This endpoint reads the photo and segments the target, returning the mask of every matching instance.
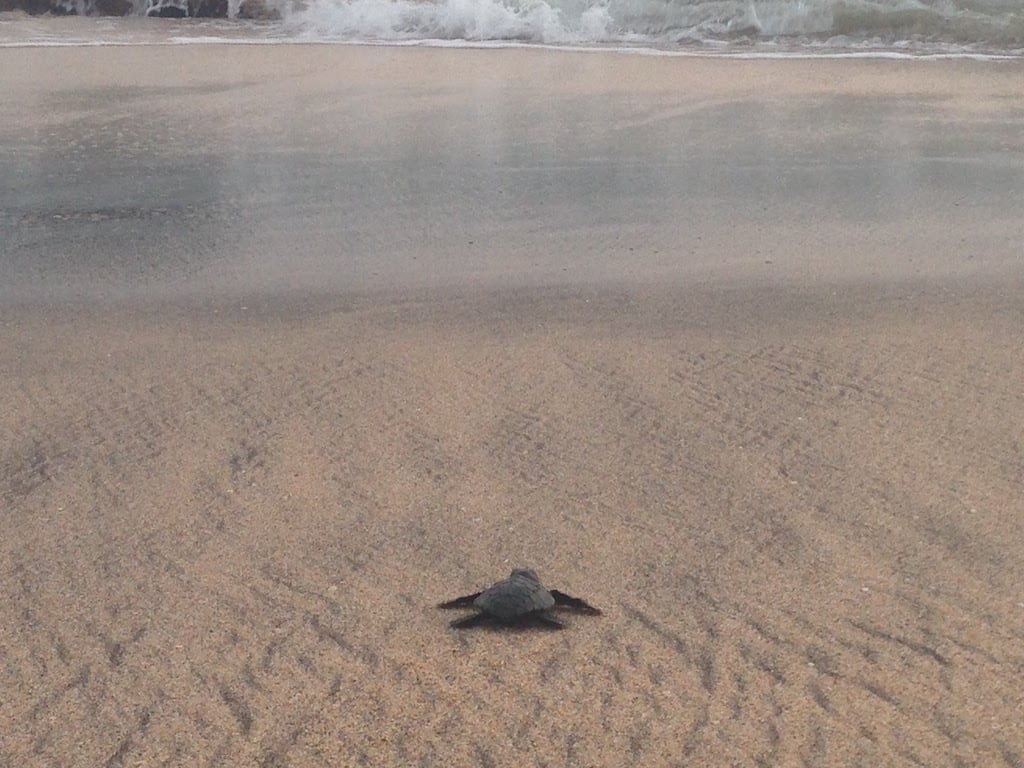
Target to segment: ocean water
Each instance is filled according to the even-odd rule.
[[[437,0],[315,0],[305,7],[289,11],[286,25],[298,35],[330,39],[512,41],[554,44],[620,44],[666,48],[674,47],[732,49],[773,46],[783,49],[868,49],[1011,52],[1019,54],[1024,48],[1024,0]]]
[[[188,32],[175,38],[175,42],[240,41],[375,43],[379,44],[596,46],[641,49],[646,51],[773,55],[814,54],[1024,56],[1024,0],[262,0],[280,16],[276,22],[196,22]],[[12,34],[0,20],[0,45],[60,43],[45,32]],[[186,4],[187,0],[134,0],[135,14],[142,16],[162,5]],[[88,16],[93,0],[66,0],[70,10]],[[229,0],[229,16],[236,17],[242,0]]]

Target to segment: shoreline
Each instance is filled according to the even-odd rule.
[[[63,27],[65,33],[87,28],[90,34],[111,34],[111,25],[134,25],[133,33],[149,33],[146,40],[81,41],[62,43],[50,40],[0,41],[0,49],[8,47],[179,45],[312,45],[374,47],[411,47],[490,50],[519,48],[584,53],[614,53],[674,57],[745,58],[762,60],[785,59],[846,59],[933,60],[960,59],[982,61],[1022,61],[1024,51],[984,50],[985,43],[951,43],[947,42],[895,41],[887,46],[868,41],[832,43],[830,38],[812,39],[791,36],[753,43],[733,43],[717,40],[671,44],[663,41],[635,42],[553,42],[488,39],[413,38],[407,39],[347,39],[286,37],[287,33],[296,34],[296,29],[279,20],[212,18],[173,19],[131,15],[123,16],[42,16],[6,11],[0,13],[0,23],[45,25]],[[246,37],[219,37],[202,34],[211,30],[242,35]],[[7,34],[17,34],[19,30],[9,29]]]
[[[1008,54],[975,51],[953,52],[932,51],[906,52],[882,48],[861,50],[798,50],[783,51],[703,50],[671,50],[653,45],[649,46],[610,43],[606,45],[533,43],[510,41],[478,41],[416,40],[405,41],[276,39],[234,39],[203,36],[203,39],[159,41],[53,42],[30,41],[24,42],[0,42],[0,49],[179,47],[184,46],[269,46],[383,48],[458,51],[488,51],[517,50],[580,54],[613,55],[748,61],[961,61],[1018,64],[1024,61],[1024,54]]]

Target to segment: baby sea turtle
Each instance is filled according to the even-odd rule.
[[[477,609],[476,613],[450,622],[451,627],[464,628],[487,622],[508,625],[539,624],[560,629],[564,627],[563,623],[549,614],[548,610],[557,606],[574,609],[592,615],[599,615],[601,611],[582,600],[556,590],[548,590],[543,587],[534,571],[527,569],[514,569],[509,578],[500,581],[483,591],[456,598],[438,605],[442,609],[469,607]]]

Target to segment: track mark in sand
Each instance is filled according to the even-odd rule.
[[[531,735],[534,731],[537,724],[543,721],[544,717],[543,703],[537,698],[531,697],[532,704],[528,714],[522,716],[513,731],[510,740],[513,746],[518,750],[525,753],[529,748]]]
[[[265,564],[260,570],[263,576],[276,585],[284,588],[295,595],[302,597],[315,599],[326,604],[331,613],[336,614],[340,613],[340,608],[336,601],[329,597],[310,588],[304,587],[296,584],[285,575],[275,572],[269,564]]]
[[[838,369],[822,354],[790,344],[765,346],[750,356],[749,360],[763,366],[764,374],[761,378],[770,381],[769,387],[782,392],[797,393],[809,400],[818,401],[823,395],[830,400],[853,398],[878,406],[889,407],[892,403],[891,397],[878,388],[878,370],[863,371],[856,361],[842,369]]]
[[[882,630],[872,628],[854,620],[848,622],[854,627],[868,635],[901,645],[918,654],[932,659],[946,668],[951,665],[951,661],[933,648],[921,643],[891,634]]]
[[[481,745],[478,743],[474,745],[474,752],[477,763],[482,768],[495,768],[496,762],[493,756]]]
[[[252,486],[256,481],[254,475],[256,471],[265,467],[265,460],[261,452],[256,446],[243,441],[238,450],[232,453],[227,462],[230,469],[232,483],[237,484],[243,483],[248,486]]]
[[[11,505],[27,497],[51,480],[52,452],[45,449],[38,440],[33,440],[25,455],[15,455],[0,465],[0,481],[4,485],[2,496],[5,502]]]
[[[651,728],[649,724],[644,722],[640,722],[629,736],[629,752],[631,756],[638,765],[641,762],[651,735]]]
[[[83,689],[86,684],[90,679],[92,674],[92,670],[90,666],[86,665],[80,670],[78,674],[60,689],[44,695],[29,711],[29,718],[33,720],[37,719],[41,713],[55,704],[68,693],[76,689]]]
[[[562,360],[575,377],[577,385],[583,389],[589,389],[608,402],[607,414],[603,421],[604,429],[617,441],[627,441],[648,457],[642,459],[638,453],[630,458],[635,462],[651,462],[663,468],[684,466],[693,475],[715,479],[715,472],[699,458],[686,449],[694,433],[694,428],[686,412],[663,408],[658,399],[650,397],[645,391],[649,382],[612,364],[580,358],[567,353]]]
[[[709,650],[705,649],[698,654],[696,660],[696,664],[699,671],[702,685],[709,694],[713,693],[715,689],[715,674],[713,662],[713,656]]]
[[[702,707],[699,715],[695,718],[690,727],[683,740],[682,751],[683,757],[690,757],[700,746],[704,738],[705,732],[710,722],[710,714],[708,706],[706,705]]]
[[[549,479],[552,473],[550,447],[554,435],[550,426],[538,412],[538,408],[519,409],[510,407],[500,418],[495,430],[495,452],[503,461],[513,469],[521,480],[535,484],[540,484]]]
[[[716,687],[715,672],[711,653],[705,649],[695,653],[690,648],[684,639],[677,634],[661,626],[646,614],[628,605],[623,605],[624,613],[635,619],[643,626],[654,634],[673,650],[682,656],[689,662],[695,666],[699,674],[702,686],[708,694],[713,694]]]
[[[271,720],[271,732],[262,737],[257,764],[260,768],[286,768],[289,764],[288,754],[295,748],[303,734],[316,719],[321,711],[321,704],[314,704],[277,721]],[[341,689],[342,675],[335,675],[324,697],[327,702],[335,700]],[[368,756],[362,753],[359,764],[368,764]]]
[[[581,738],[578,726],[574,726],[566,736],[564,749],[565,759],[565,765],[576,765],[579,761],[579,756],[577,746],[581,742]]]
[[[856,681],[863,689],[894,707],[899,708],[899,700],[892,694],[879,685],[861,678]]]
[[[97,632],[101,639],[110,665],[115,668],[121,665],[128,650],[131,644],[138,641],[146,634],[146,627],[139,627],[125,640],[115,640],[111,637],[104,636],[102,633]]]
[[[806,650],[805,657],[818,673],[836,679],[839,677],[838,664],[833,654],[829,653],[825,648],[818,646],[809,646]]]
[[[285,737],[278,739],[276,744],[271,747],[264,747],[257,764],[261,768],[287,768],[288,764],[287,755],[296,744],[303,731],[301,726],[291,730]]]
[[[374,669],[380,665],[380,657],[373,651],[367,648],[358,648],[346,640],[340,632],[321,623],[319,617],[314,614],[307,614],[306,621],[321,639],[329,640],[346,652],[349,656]]]
[[[222,700],[226,705],[239,724],[240,730],[243,735],[248,735],[251,729],[253,721],[253,717],[249,704],[235,692],[225,685],[221,685],[219,693]]]
[[[776,660],[765,653],[756,651],[744,642],[739,643],[739,653],[742,658],[755,669],[766,674],[776,683],[781,685],[787,683],[784,673],[779,669],[780,665]]]
[[[655,634],[679,654],[688,658],[690,657],[689,648],[683,639],[674,633],[661,627],[652,619],[642,612],[628,605],[623,605],[624,612],[639,622],[647,629]]]
[[[552,656],[538,668],[538,675],[542,683],[548,683],[555,675],[561,666],[561,660],[556,656]]]
[[[1009,747],[1005,742],[999,740],[998,744],[1001,756],[1003,760],[1009,768],[1024,768],[1024,757],[1018,752]]]
[[[106,642],[106,649],[108,660],[112,667],[119,667],[123,661],[124,655],[124,646],[120,641],[111,641]]]
[[[263,654],[260,661],[261,666],[264,671],[271,669],[274,664],[276,658],[280,655],[281,649],[291,642],[295,630],[289,630],[288,632],[275,637],[265,645]]]
[[[828,742],[826,734],[826,729],[820,721],[815,721],[810,727],[810,731],[808,749],[810,753],[802,758],[801,762],[805,768],[816,768],[821,765],[827,754],[828,748]]]
[[[107,760],[104,764],[105,768],[122,768],[127,764],[125,760],[137,736],[144,733],[148,727],[151,717],[151,712],[147,709],[142,712],[136,725],[123,737],[115,751]]]
[[[833,708],[831,702],[827,695],[817,683],[812,681],[808,685],[808,691],[811,695],[811,699],[819,708],[828,713],[833,713]]]
[[[242,679],[248,687],[255,691],[261,692],[264,691],[264,687],[256,675],[250,662],[246,662],[243,666],[242,671]]]

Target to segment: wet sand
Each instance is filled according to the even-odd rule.
[[[0,352],[0,766],[664,765],[1021,765],[1024,760],[1024,519],[1022,501],[1024,160],[1020,144],[1022,65],[966,62],[728,61],[526,51],[193,46],[172,48],[0,50],[0,83],[12,106],[1,137]],[[602,617],[566,615],[566,631],[451,631],[435,602],[476,590],[520,564],[605,610]]]

